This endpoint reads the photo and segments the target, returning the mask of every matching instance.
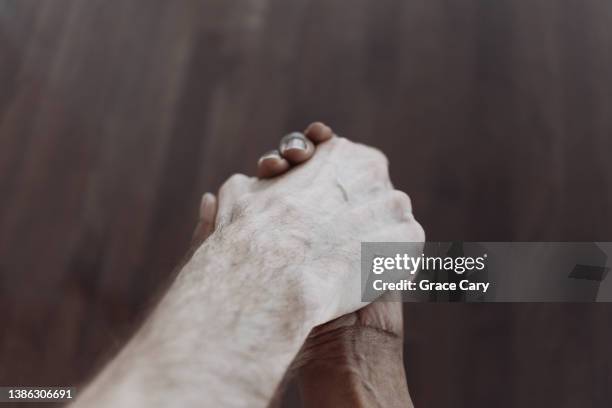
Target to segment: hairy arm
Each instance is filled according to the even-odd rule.
[[[219,234],[215,234],[201,247],[180,273],[173,285],[152,315],[133,339],[89,387],[77,402],[76,406],[91,407],[102,406],[127,407],[138,406],[163,407],[178,404],[183,407],[196,406],[249,407],[266,406],[273,393],[317,318],[312,308],[305,308],[297,291],[288,290],[281,294],[274,292],[274,285],[267,286],[251,283],[280,280],[288,267],[278,263],[273,269],[261,267],[243,235],[238,231],[226,230]],[[231,252],[223,241],[232,236]]]
[[[181,406],[263,407],[268,404],[283,375],[312,328],[363,307],[360,289],[359,241],[422,241],[425,233],[411,215],[410,199],[403,193],[392,190],[388,176],[386,158],[376,150],[336,137],[325,144],[310,162],[274,181],[260,181],[237,175],[230,178],[219,190],[219,209],[216,221],[218,230],[194,253],[152,315],[133,339],[84,392],[75,406],[148,406],[152,407]]]

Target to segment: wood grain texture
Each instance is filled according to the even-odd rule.
[[[0,385],[74,384],[84,382],[127,337],[167,280],[188,243],[201,193],[215,190],[232,172],[252,173],[258,155],[275,145],[281,135],[318,119],[330,123],[341,135],[379,147],[389,156],[395,186],[410,193],[416,213],[431,240],[612,240],[612,175],[608,161],[612,143],[612,2],[600,0],[463,0],[234,0],[128,0],[114,3],[105,0],[0,0],[0,308],[3,318],[0,333]],[[406,358],[410,385],[417,407],[608,407],[611,400],[612,307],[605,305],[500,305],[408,305]]]

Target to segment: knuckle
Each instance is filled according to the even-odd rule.
[[[380,177],[388,177],[389,161],[385,154],[381,150],[365,145],[357,144],[359,156],[367,169],[371,171],[375,171]]]
[[[229,184],[234,184],[245,183],[249,181],[250,179],[249,177],[241,173],[238,173],[231,175],[227,182]]]
[[[405,234],[405,240],[409,242],[415,242],[424,243],[426,239],[426,234],[424,229],[422,225],[415,219],[413,214],[411,213],[401,222],[402,228],[402,233]]]
[[[412,212],[412,205],[410,197],[405,193],[401,191],[397,190],[393,190],[390,195],[389,201],[392,209],[399,215],[403,217],[408,217]]]
[[[330,141],[336,145],[343,146],[345,146],[351,143],[348,139],[344,137],[339,136]]]
[[[383,160],[371,158],[364,163],[366,167],[369,175],[372,179],[376,181],[387,180],[389,179],[389,170],[387,162]]]
[[[388,168],[389,164],[389,161],[386,155],[380,150],[376,148],[371,147],[367,147],[368,153],[371,158],[370,159],[372,162],[384,167],[384,168]]]
[[[263,208],[271,210],[276,216],[284,216],[293,214],[294,215],[299,211],[300,205],[297,199],[292,196],[288,194],[272,193],[268,194],[262,204]]]
[[[426,238],[426,234],[424,229],[420,223],[415,220],[414,222],[415,232],[418,242],[425,242]]]
[[[225,192],[244,184],[248,183],[250,179],[249,177],[243,174],[237,173],[229,177],[222,185],[220,189],[220,193]]]
[[[422,226],[414,219],[410,219],[397,224],[394,230],[394,240],[401,242],[424,243],[426,237],[425,232]]]
[[[341,137],[337,137],[335,140],[334,150],[348,157],[363,170],[371,171],[380,178],[388,178],[389,161],[385,154],[379,149],[363,144],[353,142]]]
[[[250,193],[248,193],[243,196],[239,198],[233,203],[231,211],[231,220],[235,220],[243,217],[249,213],[252,205],[252,198]]]
[[[349,153],[349,147],[352,143],[347,139],[343,137],[336,137],[323,144],[320,145],[316,148],[329,151],[333,155],[343,155]]]

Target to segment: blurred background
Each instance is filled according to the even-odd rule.
[[[253,175],[256,159],[287,133],[320,119],[348,138],[377,146],[389,156],[394,184],[411,195],[415,212],[431,240],[612,241],[612,174],[609,161],[612,142],[612,3],[607,0],[157,0],[0,0],[0,337],[0,385],[78,385],[88,380],[134,330],[187,248],[202,192],[213,191],[234,171]],[[612,400],[612,304],[420,304],[406,306],[406,363],[410,390],[417,407],[609,407]],[[299,407],[296,395],[288,395],[285,407]]]

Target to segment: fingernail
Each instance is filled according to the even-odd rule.
[[[284,137],[281,143],[281,151],[284,152],[292,149],[305,150],[307,149],[307,145],[304,139],[304,135],[298,132],[294,132]]]
[[[212,202],[212,197],[213,197],[211,193],[205,193],[202,197],[200,206],[199,211],[199,217],[202,218],[204,217],[208,208]]]
[[[270,159],[281,159],[280,152],[279,154],[278,150],[273,150],[271,151],[270,151],[261,156],[259,160],[258,159],[258,164],[259,164],[265,160]]]
[[[286,145],[286,149],[295,149],[306,150],[306,144],[302,139],[296,138],[295,139],[291,139]]]

